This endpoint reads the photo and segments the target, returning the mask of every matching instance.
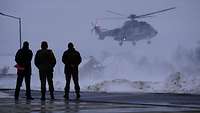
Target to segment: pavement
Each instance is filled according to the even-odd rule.
[[[32,91],[32,95],[35,100],[26,100],[24,89],[20,93],[20,97],[18,101],[15,101],[13,97],[14,90],[6,89],[1,89],[0,92],[9,96],[0,98],[0,113],[200,113],[200,95],[180,94],[153,93],[115,93],[93,92],[81,92],[81,98],[78,100],[74,99],[76,98],[74,92],[70,93],[70,100],[66,100],[63,98],[64,92],[62,91],[55,91],[55,100],[51,100],[49,95],[47,91],[46,101],[40,101],[40,91]]]

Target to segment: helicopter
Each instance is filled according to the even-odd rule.
[[[136,42],[142,40],[147,40],[147,44],[149,44],[151,43],[151,39],[157,35],[158,33],[158,31],[153,28],[150,24],[144,21],[139,21],[136,19],[151,17],[155,14],[160,13],[171,10],[176,8],[177,7],[173,7],[171,8],[165,9],[149,13],[141,15],[138,15],[132,14],[128,16],[125,17],[127,18],[100,18],[96,19],[96,24],[92,23],[93,29],[92,27],[92,32],[95,31],[95,35],[96,34],[100,37],[97,39],[102,40],[103,40],[107,37],[113,37],[114,40],[119,42],[119,45],[122,46],[124,41],[132,42],[133,45],[136,45]],[[97,26],[97,21],[101,20],[105,20],[103,19],[127,19],[129,20],[125,21],[123,25],[119,28],[117,28],[109,30],[104,29],[99,26]],[[107,12],[120,16],[124,16],[124,15],[119,13],[108,10],[107,11]]]

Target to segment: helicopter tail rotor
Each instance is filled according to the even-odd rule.
[[[91,34],[93,34],[95,27],[94,29],[95,26],[93,22],[90,24],[92,25]]]
[[[91,33],[95,32],[96,33],[94,34],[99,36],[99,40],[104,40],[105,38],[105,36],[102,32],[102,28],[101,30],[100,26],[97,26],[97,20],[94,25],[93,21],[91,24],[92,26]]]
[[[95,22],[95,25],[92,21],[91,23],[92,27],[91,32],[92,35],[93,33],[94,31],[96,35],[97,34],[101,31],[100,30],[99,26],[97,26],[97,19]]]
[[[91,28],[91,33],[92,35],[94,31],[97,23],[97,19],[95,22],[95,25],[92,21],[91,23],[92,29]]]

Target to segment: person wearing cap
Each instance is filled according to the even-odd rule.
[[[41,100],[45,100],[46,98],[45,99],[46,87],[46,79],[48,82],[49,88],[51,99],[54,99],[54,93],[53,78],[53,74],[54,68],[56,64],[56,59],[54,55],[52,50],[50,49],[48,49],[48,43],[45,41],[44,40],[41,44],[41,49],[36,52],[38,53],[36,53],[34,61],[36,66],[39,70],[39,75],[41,83]]]
[[[20,88],[22,85],[23,80],[25,77],[26,93],[26,99],[31,99],[31,100],[33,99],[31,95],[30,80],[31,82],[31,70],[32,72],[31,66],[31,62],[33,55],[32,51],[29,48],[29,43],[26,41],[25,41],[22,48],[18,50],[15,56],[15,60],[17,64],[15,66],[17,69],[17,75],[18,75],[17,77],[15,93],[14,97],[17,101],[19,97]]]
[[[76,51],[72,42],[71,42],[69,43],[68,44],[68,50],[67,50],[63,53],[62,60],[63,64],[64,62],[65,67],[64,71],[66,80],[65,93],[64,98],[69,99],[70,84],[71,76],[73,79],[75,87],[76,97],[78,100],[80,97],[80,89],[79,82],[78,71],[78,67],[82,60],[80,54],[77,50]]]

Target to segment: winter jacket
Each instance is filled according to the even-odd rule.
[[[79,67],[77,66],[81,63],[82,59],[79,52],[77,51],[73,48],[67,50],[63,53],[62,60],[62,61],[65,65],[65,73],[67,70],[68,69],[72,67]]]
[[[26,48],[21,48],[23,49],[19,49],[16,54],[15,56],[15,60],[17,64],[18,66],[19,64],[19,66],[24,68],[24,70],[18,70],[18,74],[22,73],[21,74],[31,75],[31,69],[32,71],[31,66],[31,62],[33,55],[32,51],[30,49]]]
[[[38,50],[35,56],[35,57],[34,61],[36,66],[39,70],[40,71],[48,71],[53,72],[53,68],[55,67],[56,63],[56,59],[54,55],[52,50],[48,49],[41,49],[39,50]]]

